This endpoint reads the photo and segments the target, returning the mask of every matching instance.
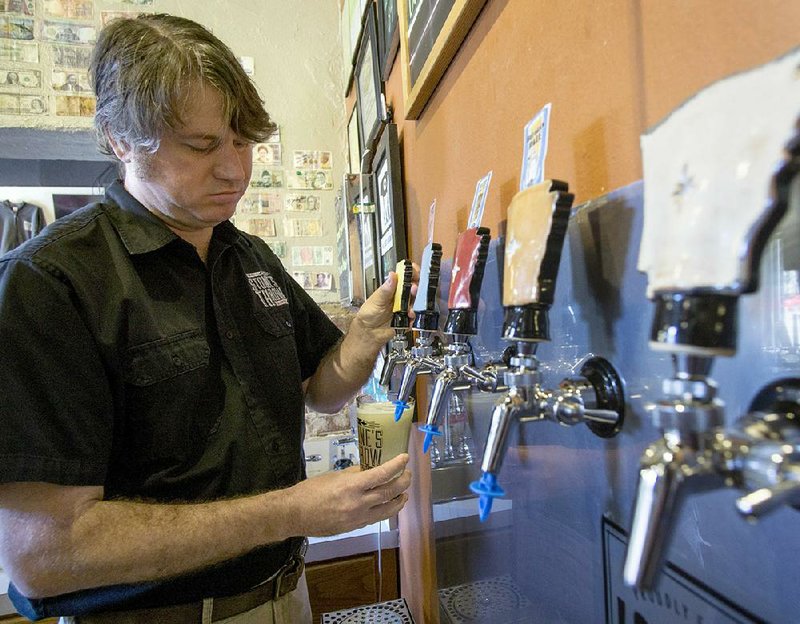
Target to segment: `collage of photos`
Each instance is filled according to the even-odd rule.
[[[325,235],[321,211],[326,199],[325,194],[316,192],[333,190],[332,152],[323,150],[296,150],[284,155],[280,128],[267,140],[252,147],[252,174],[248,190],[238,205],[235,220],[237,227],[266,241],[297,281],[307,290],[330,291],[334,289],[333,267],[334,254],[332,245],[314,244],[314,239],[321,240]]]
[[[92,49],[101,23],[96,13],[94,0],[0,0],[0,115],[79,117],[91,118],[94,114],[95,102],[87,72]],[[117,11],[118,14],[137,14],[135,7],[151,5],[153,0],[128,0],[125,4],[131,4],[131,12]]]

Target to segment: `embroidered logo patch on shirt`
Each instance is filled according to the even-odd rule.
[[[251,287],[254,292],[265,307],[275,307],[287,304],[288,300],[272,276],[262,270],[258,272],[246,274]]]

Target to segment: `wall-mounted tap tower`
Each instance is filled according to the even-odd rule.
[[[511,423],[550,420],[569,426],[584,421],[594,433],[604,437],[615,435],[621,427],[624,407],[622,383],[614,368],[604,359],[595,356],[585,359],[579,374],[563,380],[556,391],[542,388],[538,361],[535,355],[537,344],[550,340],[548,314],[553,301],[557,275],[573,199],[566,183],[552,180],[527,188],[516,195],[509,208],[504,259],[503,302],[505,310],[503,338],[517,348],[504,379],[507,390],[494,406],[481,468],[482,478],[469,486],[479,497],[481,521],[490,514],[493,498],[505,495],[497,480],[506,450]]]
[[[672,354],[673,376],[663,381],[663,398],[653,407],[653,423],[663,434],[642,454],[630,535],[623,571],[625,583],[643,590],[653,588],[682,501],[690,494],[731,485],[748,491],[735,504],[740,513],[753,519],[785,504],[800,505],[800,378],[782,379],[763,388],[750,405],[750,412],[729,428],[725,428],[724,408],[710,374],[714,357],[735,355],[737,334],[737,307],[740,296],[757,290],[760,257],[770,234],[787,211],[792,184],[800,171],[800,137],[796,136],[787,147],[787,157],[774,176],[771,200],[748,205],[753,188],[767,186],[747,178],[754,167],[747,150],[770,144],[756,132],[726,158],[710,161],[703,149],[684,148],[678,135],[642,139],[645,156],[645,224],[638,266],[648,274],[648,295],[656,305],[650,340],[651,348]],[[654,178],[668,179],[672,169],[680,182],[672,189],[654,183],[648,196],[648,171],[652,165]],[[727,139],[724,132],[713,137],[720,156]],[[682,127],[686,142],[702,142],[698,135]],[[695,244],[698,232],[708,233],[703,245]],[[732,202],[720,207],[718,196],[727,195]],[[684,162],[675,165],[676,153]]]

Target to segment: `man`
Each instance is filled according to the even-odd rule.
[[[77,624],[160,622],[311,622],[301,560],[306,536],[335,535],[391,516],[403,507],[410,480],[405,455],[371,471],[341,471],[304,481],[302,450],[304,403],[318,411],[336,411],[367,380],[380,347],[394,335],[388,325],[396,279],[393,275],[361,308],[344,337],[286,272],[265,242],[236,230],[228,221],[249,183],[253,146],[275,130],[254,87],[229,49],[199,24],[164,14],[111,22],[99,36],[90,70],[98,101],[95,122],[101,149],[119,159],[124,179],[108,188],[105,200],[58,220],[39,236],[0,258],[0,351],[3,355],[4,387],[0,399],[0,563],[13,581],[9,592],[17,609],[29,617],[59,616]]]

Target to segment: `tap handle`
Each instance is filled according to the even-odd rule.
[[[454,256],[448,304],[449,313],[444,332],[451,334],[475,335],[477,331],[477,311],[482,281],[487,260],[490,240],[490,229],[483,227],[475,227],[462,232],[458,237]]]
[[[408,328],[410,324],[410,320],[408,314],[413,276],[413,265],[411,261],[406,259],[397,263],[396,271],[398,278],[398,283],[395,293],[391,326],[397,329]]]
[[[423,249],[417,295],[413,305],[415,316],[413,324],[414,329],[433,331],[437,329],[439,316],[437,308],[437,293],[441,267],[442,247],[439,243],[431,242]]]
[[[547,180],[520,192],[514,197],[508,209],[508,214],[504,261],[503,303],[505,307],[533,304],[552,305],[557,276],[574,195],[568,192],[568,184],[557,180]]]

